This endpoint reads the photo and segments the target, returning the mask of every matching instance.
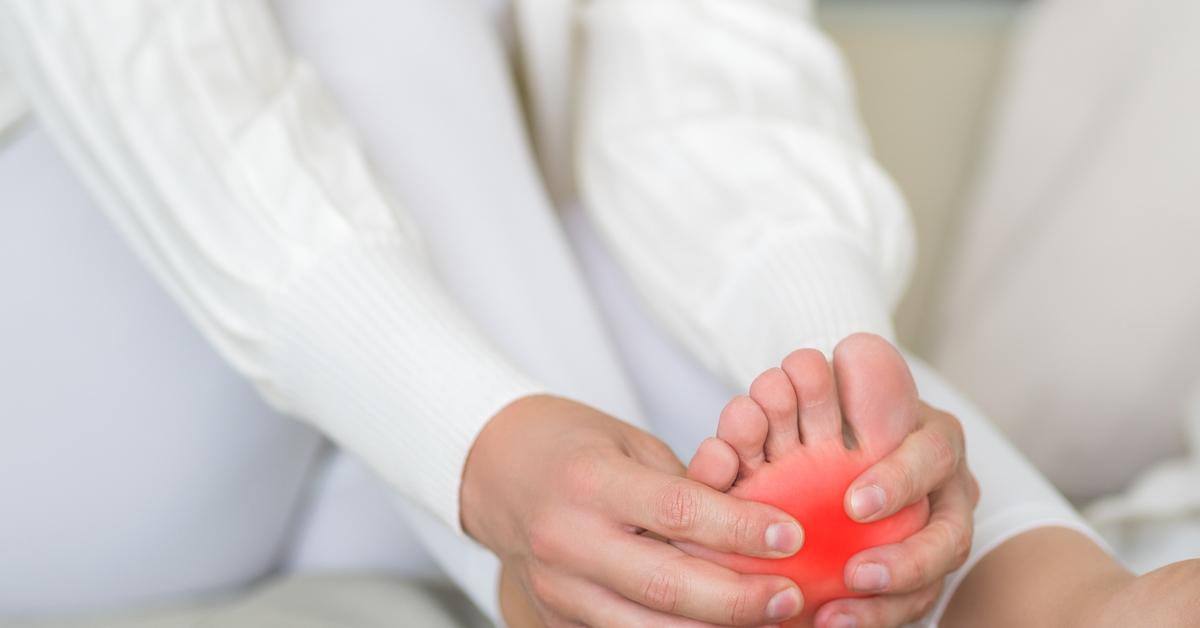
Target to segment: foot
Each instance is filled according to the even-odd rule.
[[[779,368],[768,369],[753,382],[748,396],[736,396],[721,413],[716,437],[704,441],[687,468],[691,478],[738,497],[774,505],[795,516],[805,530],[804,547],[792,557],[775,560],[716,553],[689,545],[683,549],[745,573],[777,574],[792,578],[800,587],[806,600],[803,614],[789,625],[810,625],[818,608],[829,600],[856,596],[845,585],[845,562],[861,550],[902,540],[924,527],[929,513],[927,501],[919,502],[886,519],[863,525],[846,515],[851,498],[845,494],[852,481],[869,466],[895,449],[916,426],[917,388],[902,357],[890,344],[875,335],[857,334],[842,341],[834,351],[832,369],[821,352],[805,348],[789,355]],[[872,495],[855,495],[854,500],[871,501]]]

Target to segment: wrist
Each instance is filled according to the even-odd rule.
[[[499,537],[504,536],[503,530],[510,530],[514,527],[511,522],[506,522],[503,509],[496,503],[501,494],[493,489],[492,481],[506,476],[505,470],[513,465],[504,463],[522,450],[522,440],[520,436],[524,425],[534,416],[545,416],[546,410],[561,399],[545,394],[532,394],[517,399],[506,405],[487,421],[470,448],[464,465],[459,500],[460,524],[469,536],[495,552],[498,548]]]

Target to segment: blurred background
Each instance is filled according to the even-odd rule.
[[[984,142],[988,119],[1007,48],[1024,2],[1013,0],[825,0],[819,4],[821,25],[845,54],[858,88],[859,105],[877,156],[903,190],[913,211],[919,238],[919,264],[907,297],[898,311],[898,332],[906,347],[927,356],[929,331],[921,325],[936,293],[940,262],[944,260]]]
[[[820,4],[820,22],[844,52],[858,85],[859,105],[879,159],[904,191],[913,212],[919,243],[919,260],[910,290],[899,308],[897,324],[900,341],[955,382],[1059,488],[1088,514],[1135,568],[1145,569],[1175,558],[1200,555],[1200,467],[1194,459],[1200,439],[1200,256],[1196,246],[1200,231],[1200,122],[1200,5],[1186,0],[1047,0],[1032,3],[1007,0],[827,0]]]

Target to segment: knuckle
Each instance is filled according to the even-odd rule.
[[[739,511],[732,514],[728,524],[729,536],[737,548],[759,547],[762,543],[762,534],[759,530],[758,519],[752,512]]]
[[[959,450],[956,444],[943,434],[930,431],[924,440],[928,450],[927,455],[932,467],[948,474],[959,466]]]
[[[555,592],[552,577],[544,570],[535,568],[529,570],[527,578],[529,592],[536,602],[549,608],[555,608],[554,600]]]
[[[978,505],[980,498],[980,486],[978,481],[974,474],[968,470],[965,471],[968,481],[968,497],[972,508]]]
[[[700,496],[695,487],[681,481],[670,483],[660,494],[657,501],[656,514],[657,520],[667,533],[674,534],[685,534],[693,530],[698,520],[700,505]]]
[[[926,537],[927,542],[913,554],[911,562],[915,578],[913,582],[923,585],[929,584],[945,575],[942,571],[948,571],[962,565],[967,559],[971,546],[971,537],[964,526],[945,520],[939,520],[930,524],[929,529],[930,536]],[[943,566],[944,570],[939,570],[937,566]]]
[[[972,545],[972,535],[965,525],[951,525],[950,533],[953,550],[953,567],[957,568],[965,563],[969,555]]]
[[[770,597],[774,594],[777,587],[770,583],[763,583],[757,586],[747,584],[743,586],[737,586],[727,597],[724,608],[726,621],[730,626],[756,626],[762,623],[765,608]]]
[[[915,472],[911,466],[897,463],[888,464],[887,470],[884,475],[888,480],[892,488],[885,488],[885,494],[891,499],[899,498],[904,502],[908,502],[918,497],[918,479]]]
[[[930,565],[923,552],[911,552],[906,554],[906,557],[900,561],[907,576],[906,580],[910,586],[927,582],[931,571]]]
[[[745,587],[739,587],[736,591],[730,594],[726,602],[725,607],[729,625],[734,626],[738,626],[746,624],[750,622],[752,595],[749,588]]]
[[[650,608],[672,614],[677,610],[683,585],[679,574],[665,567],[659,567],[650,574],[642,587],[641,596],[643,604]]]
[[[560,552],[560,526],[555,525],[547,517],[539,517],[531,521],[527,528],[527,540],[530,554],[534,559],[543,563],[553,563],[558,559]]]
[[[952,442],[960,449],[965,446],[965,432],[959,419],[954,414],[939,410],[938,413],[949,427]]]

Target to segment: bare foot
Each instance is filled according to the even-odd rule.
[[[716,436],[702,443],[687,470],[691,478],[738,497],[775,505],[795,516],[805,530],[804,548],[789,558],[773,560],[718,553],[688,544],[683,549],[741,572],[784,575],[794,580],[804,593],[805,610],[790,626],[810,625],[821,604],[834,599],[857,596],[845,586],[845,562],[862,549],[900,541],[921,529],[929,518],[928,501],[921,501],[885,520],[860,525],[846,514],[848,485],[870,465],[892,451],[915,428],[917,401],[915,384],[902,357],[888,342],[874,335],[857,334],[842,341],[834,351],[833,372],[822,353],[809,349],[792,352],[780,367],[766,371],[753,382],[749,396],[736,396],[721,413]],[[870,493],[854,499],[870,500]]]

